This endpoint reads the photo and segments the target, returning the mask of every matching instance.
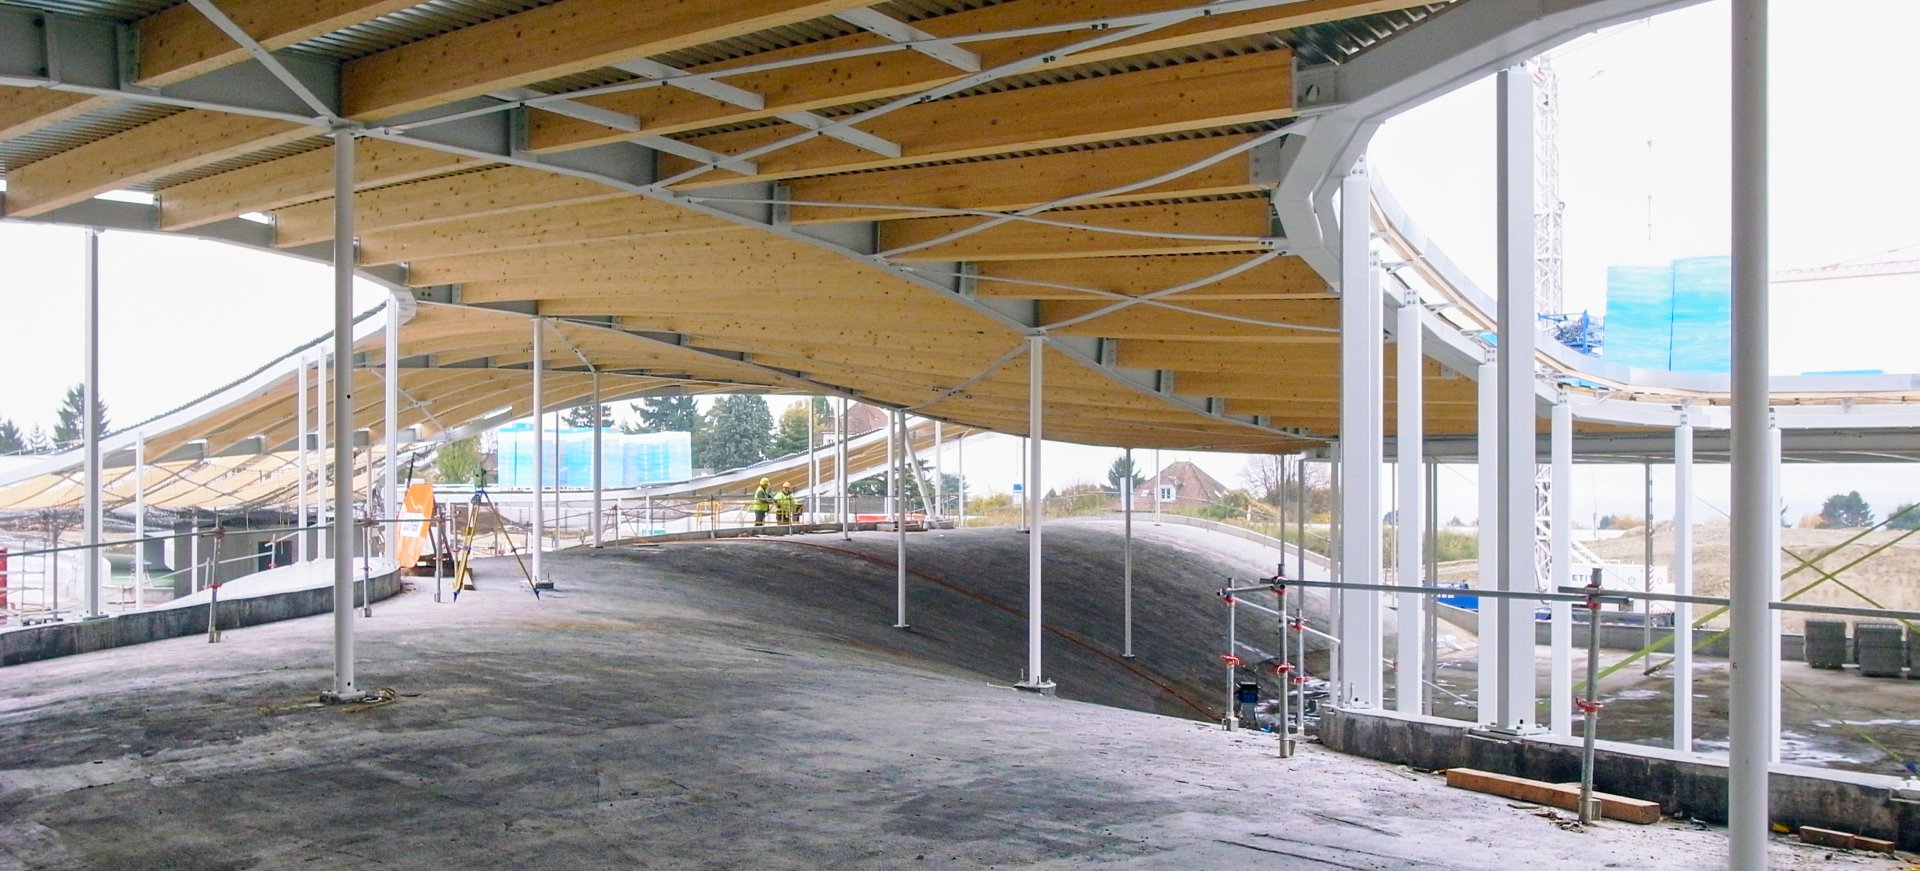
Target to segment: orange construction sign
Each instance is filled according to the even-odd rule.
[[[429,523],[434,510],[435,499],[433,485],[425,482],[416,482],[408,485],[399,517],[397,546],[398,566],[404,570],[416,565],[429,546]]]

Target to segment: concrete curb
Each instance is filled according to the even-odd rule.
[[[209,603],[118,615],[96,620],[41,625],[0,633],[0,666],[7,666],[207,632]],[[308,589],[223,600],[218,603],[218,625],[221,631],[333,612],[333,587],[328,585]],[[371,594],[374,602],[390,598],[401,590],[401,580],[396,572],[370,578]]]

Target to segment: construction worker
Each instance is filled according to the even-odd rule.
[[[782,484],[779,493],[774,496],[778,521],[781,525],[789,525],[797,521],[796,500],[792,492],[792,485],[789,481]]]
[[[773,498],[769,478],[762,477],[754,491],[750,507],[754,517],[754,527],[761,527],[765,525],[766,516]]]

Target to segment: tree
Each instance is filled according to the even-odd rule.
[[[703,463],[708,469],[723,470],[745,467],[765,460],[773,443],[773,418],[765,399],[756,395],[720,396],[707,415],[707,436],[705,440]]]
[[[477,439],[465,438],[442,445],[435,453],[434,463],[437,480],[442,483],[453,484],[474,483],[484,468],[484,456],[480,450]]]
[[[1106,478],[1109,492],[1117,493],[1134,491],[1144,479],[1128,456],[1124,454],[1115,460],[1108,470]]]
[[[629,406],[639,420],[639,424],[630,426],[622,426],[620,430],[629,434],[680,431],[698,434],[702,421],[695,399],[691,396],[677,396],[649,397]]]
[[[1888,519],[1887,524],[1890,528],[1906,530],[1911,529],[1920,529],[1920,507],[1913,503],[1904,503],[1899,505]]]
[[[50,453],[54,449],[53,444],[42,427],[37,424],[32,429],[27,440],[27,449],[29,453],[38,454]]]
[[[27,449],[26,439],[16,425],[9,419],[0,418],[0,455],[15,455],[25,453]]]
[[[563,416],[562,424],[569,427],[588,428],[596,426],[602,428],[612,428],[615,423],[610,405],[600,404],[596,415],[594,407],[590,405],[577,406],[568,410]],[[595,420],[598,416],[597,425]]]
[[[85,411],[84,384],[76,384],[67,390],[60,408],[52,437],[56,448],[78,446],[83,440],[83,420]],[[103,401],[96,398],[95,405],[98,416],[95,434],[104,435],[109,429],[107,408]]]
[[[771,456],[785,456],[799,453],[807,450],[810,444],[811,435],[809,425],[808,402],[801,401],[790,404],[780,414],[777,433],[772,446]]]
[[[1846,494],[1836,494],[1828,498],[1824,503],[1820,513],[1826,528],[1858,528],[1872,526],[1874,522],[1874,515],[1869,505],[1857,491],[1851,491]]]

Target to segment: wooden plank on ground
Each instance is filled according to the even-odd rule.
[[[1889,853],[1893,852],[1896,845],[1891,841],[1862,836],[1829,829],[1807,826],[1801,826],[1798,832],[1799,839],[1806,843],[1820,846],[1844,849],[1858,849]]]
[[[1455,768],[1447,770],[1447,784],[1453,787],[1493,794],[1568,810],[1578,810],[1579,785],[1557,784],[1472,769]],[[1649,824],[1659,821],[1661,814],[1660,805],[1655,802],[1595,792],[1595,797],[1601,800],[1603,817],[1639,824]]]

